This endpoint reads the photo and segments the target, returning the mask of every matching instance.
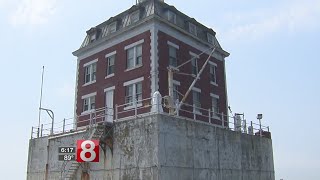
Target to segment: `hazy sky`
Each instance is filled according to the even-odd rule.
[[[227,77],[229,100],[230,106],[234,112],[245,113],[247,120],[255,120],[256,113],[264,113],[263,122],[271,127],[273,142],[276,179],[293,180],[320,180],[320,162],[320,120],[319,116],[320,110],[320,59],[318,53],[320,49],[320,0],[270,0],[266,1],[250,0],[205,0],[199,1],[165,0],[183,12],[215,30],[223,48],[232,54],[227,59]],[[32,125],[37,125],[42,65],[46,67],[45,76],[43,106],[54,110],[57,121],[73,116],[76,58],[71,55],[73,51],[79,48],[85,36],[85,31],[130,7],[136,1],[132,0],[112,0],[0,0],[0,50],[1,54],[0,61],[2,84],[0,90],[0,102],[2,128],[1,137],[5,139],[0,152],[2,156],[0,166],[2,179],[18,180],[26,178],[28,142]],[[43,122],[48,122],[49,118],[43,113]]]

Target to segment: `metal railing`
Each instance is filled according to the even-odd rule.
[[[213,112],[211,108],[206,109],[197,107],[186,103],[182,104],[181,108],[175,115],[169,114],[169,108],[165,100],[166,97],[161,97],[160,104],[155,103],[152,98],[148,98],[137,101],[119,105],[115,104],[114,108],[103,107],[83,113],[75,118],[66,118],[61,121],[57,122],[53,125],[50,123],[40,125],[40,127],[32,127],[31,134],[31,138],[37,138],[46,136],[63,134],[76,131],[91,124],[102,123],[109,123],[146,116],[153,114],[162,114],[179,117],[192,120],[198,120],[209,123],[222,128],[253,135],[258,132],[261,136],[263,132],[270,132],[269,126],[262,125],[260,130],[260,125],[251,121],[250,122],[245,119],[239,119],[235,116],[232,116],[222,113]],[[156,110],[152,109],[156,106],[160,106]],[[52,126],[54,131],[51,133]]]

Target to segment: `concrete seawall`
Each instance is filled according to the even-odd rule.
[[[113,138],[114,138],[113,151],[107,148],[106,152],[100,151],[100,163],[89,163],[89,171],[87,171],[91,179],[102,180],[274,180],[274,170],[273,159],[272,140],[265,138],[243,134],[235,132],[201,122],[182,119],[165,115],[150,115],[150,116],[115,123]],[[60,137],[42,138],[30,140],[27,180],[41,180],[45,179],[47,152],[49,152],[49,158],[47,170],[47,179],[59,179],[62,162],[58,162],[58,147],[65,146],[75,146],[75,141],[83,136],[83,133]],[[82,179],[83,171],[81,167],[77,171],[77,179]]]

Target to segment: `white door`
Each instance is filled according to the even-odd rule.
[[[105,114],[106,112],[105,121],[109,123],[113,123],[114,108],[113,105],[114,91],[112,90],[108,90],[110,91],[106,91],[106,107]]]

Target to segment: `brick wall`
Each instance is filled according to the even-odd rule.
[[[150,31],[146,31],[132,38],[126,40],[114,46],[104,50],[80,61],[79,67],[78,72],[79,70],[78,84],[76,112],[77,116],[81,114],[83,110],[83,103],[82,96],[90,93],[97,92],[96,99],[96,109],[99,108],[105,107],[105,94],[104,89],[110,87],[115,86],[114,95],[114,104],[125,104],[125,88],[123,85],[124,82],[132,80],[140,77],[144,77],[144,81],[142,83],[142,94],[143,98],[150,97],[151,92],[150,85],[151,84],[150,79],[150,44],[151,40],[150,38],[151,34]],[[144,41],[142,44],[142,67],[128,71],[126,71],[126,66],[127,54],[125,49],[125,46],[129,45],[143,39]],[[82,65],[98,58],[97,67],[96,78],[96,82],[90,85],[84,86],[84,74],[85,69]],[[109,78],[105,79],[106,75],[107,61],[105,57],[107,54],[112,52],[116,50],[115,67],[115,71],[114,76]],[[88,118],[87,116],[82,118]]]
[[[159,31],[158,36],[159,60],[159,90],[162,95],[168,95],[168,85],[167,80],[168,76],[168,72],[167,68],[169,64],[169,45],[166,43],[169,41],[179,46],[179,50],[177,50],[177,54],[178,64],[179,65],[186,61],[191,59],[190,51],[196,54],[200,54],[202,52],[189,45],[184,43],[169,35],[163,32]],[[219,106],[220,112],[226,114],[227,110],[226,94],[225,87],[225,82],[224,73],[225,69],[223,61],[218,60],[213,57],[209,60],[217,64],[217,69],[216,73],[217,81],[218,86],[210,84],[210,72],[209,65],[206,66],[200,78],[194,87],[201,89],[201,94],[200,98],[201,104],[201,108],[207,109],[211,108],[211,99],[210,92],[219,96]],[[190,76],[186,76],[182,75],[174,74],[174,79],[180,82],[179,90],[182,94],[186,93],[194,78]],[[191,63],[188,63],[180,68],[180,72],[191,74]],[[198,61],[199,71],[208,57],[209,55],[203,54]],[[192,99],[192,91],[188,97],[186,103],[193,104]],[[208,118],[199,116],[196,118],[204,121],[208,121]],[[192,112],[192,107],[184,107],[182,108]],[[192,118],[192,114],[186,114],[186,116]],[[205,112],[202,113],[205,115]],[[218,122],[215,123],[219,124]],[[181,95],[180,98],[181,101]]]

